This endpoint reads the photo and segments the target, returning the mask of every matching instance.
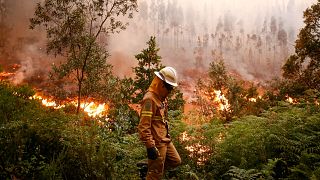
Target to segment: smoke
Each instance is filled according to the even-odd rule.
[[[303,11],[317,0],[266,0],[262,1],[242,0],[201,0],[197,1],[191,0],[139,0],[139,12],[134,14],[134,18],[129,20],[128,28],[118,34],[111,35],[108,46],[111,56],[108,60],[114,67],[114,72],[121,77],[132,75],[132,67],[137,65],[134,55],[140,53],[142,49],[147,48],[147,42],[151,36],[155,36],[160,48],[160,54],[163,64],[175,67],[178,71],[181,80],[188,81],[197,77],[199,73],[205,73],[208,69],[210,62],[218,59],[213,52],[220,52],[229,70],[236,73],[246,80],[264,81],[281,74],[281,66],[287,57],[294,52],[294,42],[300,29],[303,25]],[[21,67],[15,78],[16,83],[24,81],[34,74],[44,76],[44,72],[49,70],[54,58],[47,55],[45,49],[46,38],[43,29],[29,30],[29,19],[33,16],[36,3],[41,0],[0,0],[0,33],[0,40],[5,39],[6,43],[0,43],[0,64],[7,65],[18,63]],[[4,3],[5,11],[1,8]]]
[[[12,71],[11,67],[17,67],[14,65],[18,64],[20,68],[16,71],[16,75],[10,79],[15,83],[19,84],[26,81],[33,80],[42,79],[47,77],[47,73],[50,68],[50,64],[52,63],[52,57],[47,56],[45,48],[46,39],[45,32],[40,29],[38,30],[33,30],[29,29],[29,19],[33,16],[37,0],[1,0],[2,7],[0,13],[1,11],[0,32],[1,30],[0,40],[4,42],[0,48],[0,63],[6,71]]]
[[[31,57],[27,57],[23,60],[25,61],[21,61],[21,68],[19,68],[19,69],[16,73],[14,77],[13,76],[11,80],[14,84],[18,84],[22,83],[25,78],[33,75],[34,71],[34,69],[33,65],[34,65],[33,61]]]
[[[151,36],[156,36],[159,45],[163,63],[166,65],[175,67],[182,76],[183,80],[189,79],[186,76],[196,76],[196,74],[189,74],[187,69],[194,69],[200,72],[207,71],[210,63],[214,58],[211,52],[216,51],[221,53],[226,65],[229,70],[237,73],[245,80],[251,80],[263,82],[269,80],[275,76],[281,76],[281,66],[290,54],[294,53],[294,43],[297,37],[298,32],[303,25],[303,11],[317,1],[315,0],[266,0],[262,1],[242,0],[201,0],[197,1],[189,0],[144,0],[139,3],[139,12],[135,17],[126,31],[114,36],[110,44],[113,48],[113,52],[122,53],[129,57],[138,53],[147,46],[146,43]],[[127,63],[132,64],[132,59],[128,59]]]

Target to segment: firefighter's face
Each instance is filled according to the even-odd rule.
[[[149,88],[149,90],[150,90],[157,93],[157,94],[163,98],[163,99],[167,97],[169,93],[173,90],[173,86],[169,85],[171,84],[164,83],[166,82],[162,80],[156,76],[152,82]]]
[[[165,82],[164,81],[164,86],[168,91],[169,94],[173,89],[174,87],[171,85]]]

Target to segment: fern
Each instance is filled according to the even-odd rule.
[[[252,180],[261,179],[263,178],[263,174],[257,170],[255,169],[251,169],[247,170],[243,169],[233,166],[229,167],[231,168],[221,177],[228,179],[243,180]]]

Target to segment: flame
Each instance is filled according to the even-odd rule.
[[[191,139],[185,130],[182,134],[182,141],[189,141]]]
[[[93,103],[95,102],[90,102],[89,104],[83,103],[80,104],[80,106],[89,116],[94,117],[101,117],[103,116],[105,111],[107,110],[107,105],[106,107],[105,103],[101,104]]]
[[[189,152],[189,157],[198,157],[197,162],[198,165],[203,165],[208,159],[207,155],[209,155],[210,149],[208,146],[203,145],[199,143],[194,143],[196,144],[189,145],[184,148]],[[191,140],[196,139],[188,134],[185,130],[181,135],[181,138],[182,142],[190,141]]]
[[[108,105],[107,105],[104,103],[100,104],[95,102],[83,102],[81,103],[80,104],[80,108],[85,112],[91,117],[102,117],[106,115],[108,110]],[[65,105],[57,105],[57,103],[55,101],[48,98],[44,98],[44,97],[38,94],[35,94],[34,96],[29,99],[39,99],[44,106],[48,107],[52,107],[55,109],[59,109],[63,107],[65,107]],[[73,100],[75,101],[70,102],[75,106],[77,105],[77,101]]]
[[[297,104],[297,100],[292,98],[293,97],[291,97],[287,95],[286,97],[287,97],[286,101],[292,104]]]
[[[222,92],[223,91],[219,90],[214,89],[210,92],[202,90],[195,91],[198,95],[208,103],[207,105],[213,106],[217,108],[220,111],[226,111],[230,112],[231,110],[231,105],[230,105],[228,100]],[[245,98],[246,100],[254,103],[257,102],[258,99],[262,99],[262,96],[260,95],[256,97],[246,98]]]
[[[13,64],[8,67],[4,68],[6,70],[2,72],[0,72],[0,80],[7,79],[14,77],[16,74],[15,72],[22,66],[18,64]]]
[[[214,99],[214,103],[215,102],[219,103],[219,110],[224,111],[224,110],[229,111],[230,109],[230,104],[228,103],[228,99],[226,99],[224,95],[220,93],[222,92],[219,90],[214,90],[215,95]]]
[[[15,75],[15,73],[5,72],[1,72],[0,75],[0,79],[3,79],[8,78]]]
[[[256,102],[258,100],[255,98],[249,98],[248,101],[252,102]]]

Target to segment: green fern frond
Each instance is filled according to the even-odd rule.
[[[223,177],[238,180],[254,180],[263,178],[263,174],[257,170],[255,169],[251,169],[247,170],[243,169],[233,166],[231,166],[229,170],[223,175]]]

